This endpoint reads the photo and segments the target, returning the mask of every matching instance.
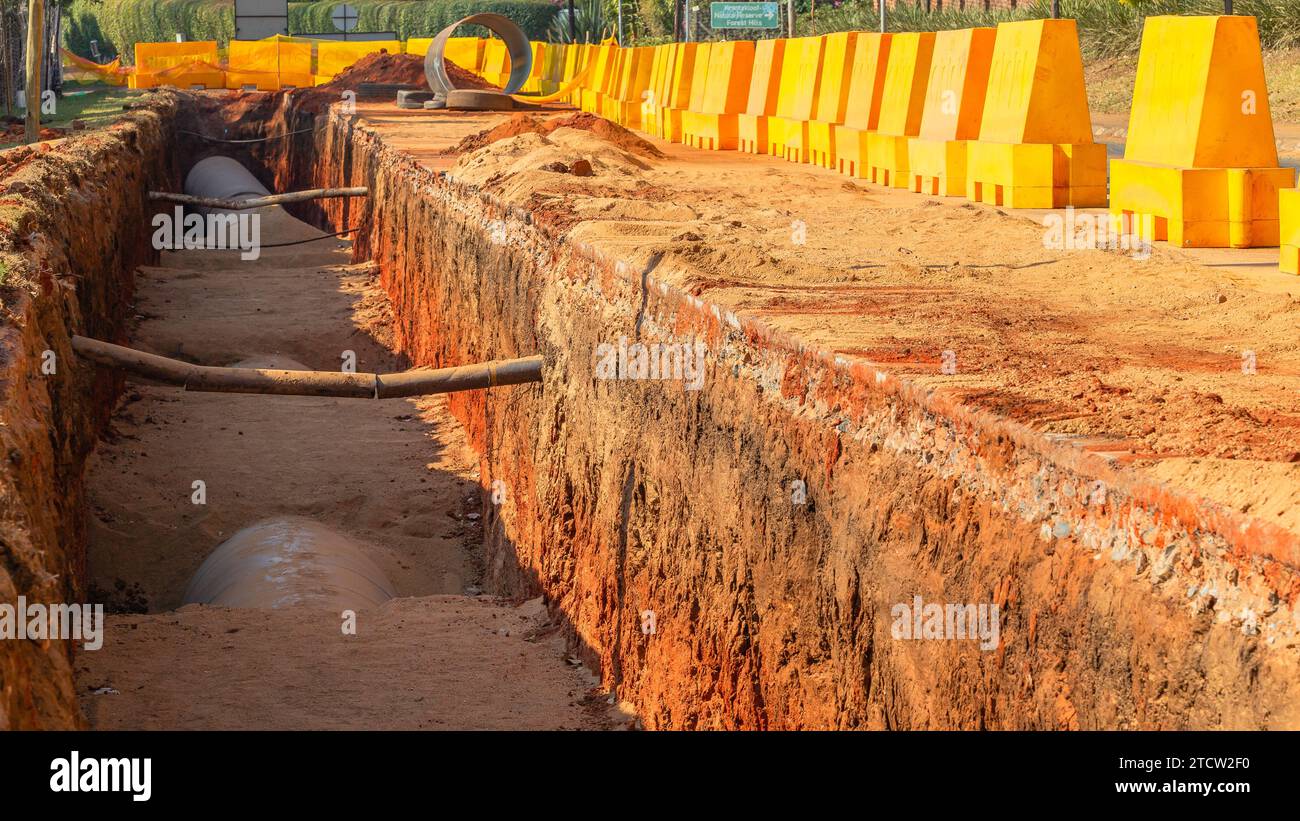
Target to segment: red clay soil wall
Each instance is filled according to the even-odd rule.
[[[447,365],[542,352],[547,363],[544,385],[456,395],[452,405],[481,451],[489,573],[498,593],[529,595],[541,589],[579,648],[649,728],[1131,728],[1300,727],[1300,677],[1297,672],[1295,537],[1116,471],[1102,458],[928,395],[886,373],[809,350],[585,249],[548,235],[523,215],[418,167],[361,127],[333,114],[322,132],[310,185],[370,185],[369,218],[355,246],[358,259],[374,258],[395,307],[401,344],[420,364]],[[705,341],[708,361],[702,390],[686,392],[680,382],[597,380],[593,352],[625,336],[634,341]],[[894,639],[892,607],[917,597],[937,603],[996,603],[1001,610],[1000,645],[987,653],[970,641]],[[804,504],[791,497],[794,481],[807,483]],[[644,632],[643,612],[654,611],[655,631]],[[493,488],[505,490],[503,504],[491,505]]]
[[[72,333],[119,341],[131,312],[135,267],[150,260],[147,190],[175,184],[169,135],[176,99],[165,95],[107,130],[52,145],[11,150],[0,156],[0,261],[2,265],[0,345],[0,601],[13,604],[21,594],[29,602],[87,602],[89,593],[84,587],[85,512],[82,483],[83,461],[107,420],[122,381],[109,373],[77,364],[69,346]],[[40,642],[0,639],[0,729],[67,728],[83,726],[72,681],[74,647],[63,641]],[[43,372],[47,349],[53,352],[54,374]]]

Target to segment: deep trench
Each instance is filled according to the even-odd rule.
[[[200,393],[129,379],[104,434],[87,463],[87,584],[90,600],[106,602],[110,614],[103,650],[77,654],[76,682],[82,710],[93,728],[603,728],[612,720],[595,678],[572,660],[540,600],[501,600],[485,592],[477,459],[444,396],[383,400]],[[157,263],[136,272],[134,313],[124,342],[136,348],[201,365],[338,370],[345,359],[356,371],[395,372],[412,366],[392,345],[392,311],[370,262],[355,259],[347,237],[333,238],[277,206],[246,213],[260,223],[261,255],[246,261],[237,250],[163,250]],[[184,594],[207,556],[236,531],[268,520],[328,528],[348,541],[390,581],[396,597],[378,608],[358,608],[348,635],[345,615],[314,600],[268,610],[186,605]],[[234,156],[274,190],[285,190],[262,152],[185,145],[176,160],[182,178],[195,161],[214,154]],[[187,131],[230,133],[210,106],[179,118]],[[286,577],[311,597],[321,583],[302,569]]]
[[[563,229],[440,174],[358,116],[288,102],[287,95],[168,94],[101,153],[31,189],[44,216],[20,227],[61,239],[30,247],[48,271],[72,266],[81,279],[64,289],[36,269],[23,324],[10,329],[9,382],[0,517],[7,552],[0,583],[51,600],[86,601],[89,587],[115,604],[102,651],[0,647],[0,727],[603,727],[615,722],[657,728],[1127,728],[1295,726],[1294,663],[1185,605],[1185,579],[1133,575],[1177,540],[1211,577],[1237,578],[1223,534],[1164,516],[1144,486],[1113,477],[1114,505],[1084,510],[1074,490],[1098,475],[1091,463],[999,419],[973,415],[862,365],[842,365],[751,317],[737,316],[565,236]],[[72,332],[215,366],[285,356],[312,368],[333,369],[346,349],[376,372],[542,354],[545,383],[415,402],[200,395],[141,384],[100,368],[63,368],[55,380],[39,376],[40,353],[48,344],[67,362]],[[187,581],[207,553],[237,529],[279,514],[314,519],[365,545],[400,597],[362,614],[357,636],[340,637],[338,612],[180,607]],[[242,161],[270,191],[370,184],[370,198],[299,205],[274,220],[287,237],[355,229],[352,245],[328,240],[271,251],[254,266],[205,252],[150,253],[146,190],[176,187],[190,164],[219,149]],[[599,344],[645,332],[710,341],[706,381],[691,393],[593,379],[588,356]],[[998,652],[890,640],[890,605],[918,596],[1005,605]],[[1045,516],[1064,515],[1097,554],[1044,537]],[[1238,593],[1255,603],[1288,577],[1255,573]],[[184,132],[242,138],[291,133],[290,138],[218,148]],[[788,503],[791,479],[807,478],[807,504]],[[192,504],[193,481],[205,481],[206,504]],[[510,490],[504,504],[488,503],[499,481]],[[655,613],[658,633],[643,630],[644,611]],[[486,225],[505,226],[508,243],[497,242]],[[94,448],[84,488],[80,462]]]

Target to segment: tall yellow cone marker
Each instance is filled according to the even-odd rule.
[[[972,200],[1014,208],[1100,207],[1106,204],[1106,147],[1093,141],[1076,26],[1073,19],[1042,19],[998,24],[979,140],[968,144],[967,171],[967,196]]]
[[[1255,18],[1238,16],[1176,17],[1148,17],[1144,28],[1124,159],[1112,161],[1110,209],[1116,229],[1137,236],[1149,230],[1143,240],[1165,240],[1182,247],[1243,247],[1277,245],[1279,240],[1279,190],[1294,186],[1294,171],[1279,166]]]
[[[978,139],[997,29],[991,27],[944,31],[937,33],[919,135],[908,142],[908,160],[911,189],[915,192],[938,196],[966,196],[967,141]]]
[[[895,33],[891,43],[880,116],[877,131],[868,135],[869,178],[873,183],[907,189],[911,183],[908,167],[908,138],[918,136],[936,37],[932,32]]]

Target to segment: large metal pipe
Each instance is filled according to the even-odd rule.
[[[183,193],[196,197],[239,200],[270,196],[269,192],[246,167],[236,160],[225,156],[210,156],[196,163],[186,176]]]
[[[438,369],[420,369],[388,374],[202,366],[75,335],[72,339],[73,350],[80,356],[101,365],[123,369],[148,379],[184,387],[188,391],[328,396],[351,398],[397,398],[486,388],[542,381],[542,357],[538,356]]]
[[[465,25],[479,25],[488,29],[502,39],[506,45],[511,67],[510,77],[502,93],[506,95],[514,94],[521,90],[530,76],[532,65],[532,49],[527,35],[512,21],[503,15],[492,13],[478,13],[463,18],[444,28],[431,43],[425,57],[425,75],[431,90],[444,94],[458,88],[452,82],[446,71],[444,52],[447,42],[458,27]]]
[[[380,605],[397,594],[381,569],[350,538],[315,521],[292,517],[265,521],[242,529],[220,544],[204,561],[191,580],[184,595],[184,603],[243,608],[321,607],[337,611]]]

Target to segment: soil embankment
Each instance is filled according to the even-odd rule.
[[[83,462],[107,419],[122,382],[112,374],[79,366],[69,346],[73,333],[117,340],[134,310],[132,269],[149,260],[147,190],[174,184],[176,170],[169,146],[176,99],[160,95],[149,107],[132,111],[111,127],[64,141],[10,149],[0,153],[0,391],[0,601],[37,603],[86,602]],[[69,728],[82,724],[72,684],[73,647],[63,641],[0,640],[0,729]]]
[[[548,361],[545,389],[506,404],[459,396],[450,403],[479,451],[483,485],[508,487],[508,504],[486,510],[487,579],[501,591],[544,592],[573,640],[650,727],[1101,728],[1296,727],[1296,525],[1280,501],[1293,491],[1296,297],[1276,275],[1207,266],[1164,246],[1142,261],[1114,251],[1065,252],[1044,246],[1042,224],[994,209],[870,188],[826,171],[732,153],[714,155],[656,142],[667,158],[639,157],[579,129],[520,133],[460,156],[446,150],[504,123],[505,117],[414,117],[373,104],[350,116],[334,110],[304,185],[344,185],[382,179],[356,247],[376,262],[395,311],[395,339],[420,364],[453,364],[540,350]],[[990,653],[964,642],[898,640],[892,611],[920,595],[926,603],[993,603],[1002,613],[1000,644]],[[598,350],[621,343],[706,344],[704,381],[598,379]],[[1257,464],[1273,465],[1265,507],[1237,505],[1233,494]],[[1198,460],[1238,477],[1219,486],[1171,460]],[[1268,350],[1269,372],[1242,373],[1242,350]],[[553,170],[586,158],[596,173],[584,179]],[[331,226],[352,225],[334,205],[323,211]],[[961,363],[954,375],[940,369],[946,349]]]

